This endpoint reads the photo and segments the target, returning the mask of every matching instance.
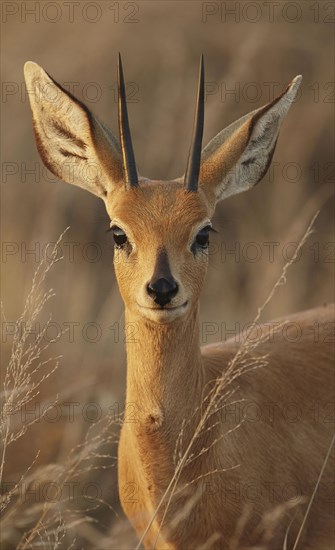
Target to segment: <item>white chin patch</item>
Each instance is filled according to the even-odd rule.
[[[159,309],[141,308],[141,314],[145,317],[151,321],[161,324],[166,324],[170,323],[179,318],[183,316],[188,308],[187,304],[171,309]]]

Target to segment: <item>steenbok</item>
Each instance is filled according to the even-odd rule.
[[[79,101],[61,87],[36,63],[26,62],[25,76],[30,98],[37,147],[46,166],[61,179],[90,191],[105,202],[115,243],[115,272],[125,306],[126,322],[137,324],[137,340],[127,343],[127,379],[126,406],[136,411],[135,422],[124,422],[119,447],[119,484],[121,501],[125,512],[146,547],[183,550],[200,548],[235,549],[249,548],[323,550],[332,548],[331,462],[324,463],[332,440],[331,424],[324,421],[326,406],[333,401],[332,346],[328,338],[315,338],[315,324],[321,332],[333,319],[331,306],[325,306],[288,317],[276,323],[276,330],[260,339],[257,345],[230,341],[201,348],[199,333],[199,297],[206,275],[211,222],[217,202],[253,187],[266,173],[274,152],[280,127],[296,96],[302,77],[296,77],[279,97],[235,122],[222,131],[202,150],[204,110],[204,67],[201,59],[193,138],[185,175],[172,181],[153,181],[139,175],[135,162],[128,120],[122,65],[119,58],[119,139]],[[254,407],[263,413],[252,423],[236,413],[240,404]],[[281,327],[288,323],[300,326],[301,336],[298,340],[283,338]],[[303,412],[294,421],[282,412],[293,403]],[[264,414],[271,404],[283,413],[278,415]],[[324,418],[314,417],[316,408],[324,411]]]

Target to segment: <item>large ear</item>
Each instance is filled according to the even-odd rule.
[[[247,190],[257,184],[265,174],[270,164],[275,148],[281,123],[296,96],[302,77],[298,75],[282,94],[269,104],[246,115],[219,133],[203,150],[201,158],[200,185],[217,201]]]
[[[43,161],[49,170],[62,180],[79,186],[102,198],[117,184],[123,181],[122,160],[119,143],[110,131],[92,115],[88,108],[66,91],[49,76],[43,69],[33,62],[27,62],[24,67],[24,73],[32,111],[35,136],[38,150]]]

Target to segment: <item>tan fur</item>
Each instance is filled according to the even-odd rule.
[[[55,127],[56,110],[47,100],[38,105],[34,94],[31,101],[39,147],[54,173],[60,173],[59,160],[64,155],[73,165],[78,184],[103,198],[112,224],[121,228],[128,237],[127,246],[115,250],[115,271],[125,306],[126,321],[134,326],[134,338],[127,342],[127,381],[125,417],[119,447],[119,481],[121,501],[126,514],[141,538],[158,506],[158,511],[144,538],[145,547],[185,550],[198,548],[235,549],[257,548],[279,550],[293,546],[331,441],[332,427],[329,407],[334,394],[333,351],[329,333],[335,312],[330,305],[289,317],[270,332],[268,326],[261,326],[262,339],[257,347],[232,341],[200,349],[198,301],[206,274],[208,259],[207,251],[192,249],[197,232],[210,223],[217,200],[250,188],[263,176],[272,157],[281,122],[295,97],[300,78],[294,80],[283,94],[268,105],[244,117],[219,134],[203,151],[199,190],[193,193],[185,189],[182,178],[170,182],[150,181],[140,177],[139,187],[128,189],[120,180],[121,157],[115,137],[76,101],[73,105],[74,119],[64,117],[62,109]],[[325,550],[332,548],[331,460],[323,475],[321,488],[311,508],[298,548]],[[179,289],[166,308],[155,307],[147,289],[162,250]],[[218,380],[222,381],[216,402],[221,404],[207,419],[201,431],[193,438],[208,403],[208,398]],[[102,177],[92,182],[84,178],[85,158],[79,157],[78,148],[102,166]],[[188,454],[170,501],[160,502],[174,474],[180,458],[188,448]],[[50,79],[38,65],[27,63],[26,78],[29,84]],[[62,107],[70,108],[74,100],[62,90]],[[251,420],[245,412],[255,410],[261,417]],[[241,345],[247,351],[233,363]],[[79,140],[78,129],[83,128],[83,145]],[[292,423],[292,411],[300,413]],[[296,327],[302,332],[295,338]],[[108,158],[108,139],[111,154]]]

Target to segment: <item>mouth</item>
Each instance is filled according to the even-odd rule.
[[[163,312],[167,312],[172,311],[181,310],[187,307],[188,303],[188,301],[187,301],[182,304],[177,306],[169,306],[168,304],[160,306],[152,307],[146,306],[142,306],[138,304],[141,309],[144,309],[152,311]]]
[[[168,304],[160,306],[156,304],[151,306],[143,306],[138,303],[137,304],[143,316],[148,320],[155,323],[162,324],[167,324],[172,323],[178,319],[182,319],[188,310],[189,303],[190,302],[186,301],[182,304],[177,306],[169,306]]]

